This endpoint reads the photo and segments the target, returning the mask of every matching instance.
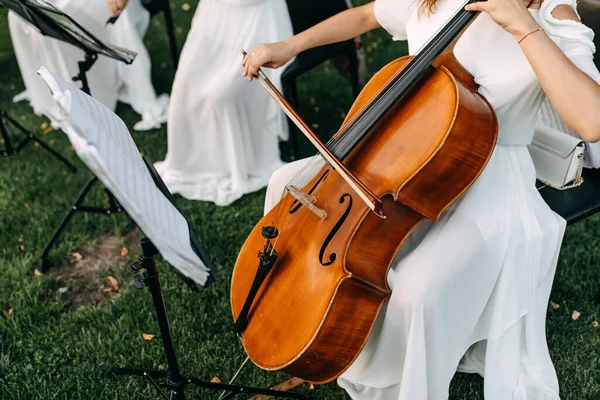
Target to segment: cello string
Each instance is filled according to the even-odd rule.
[[[355,131],[361,131],[360,126],[364,126],[369,124],[381,114],[380,109],[385,108],[385,102],[395,95],[397,90],[412,76],[418,71],[422,71],[430,65],[429,58],[437,51],[439,46],[444,40],[448,39],[448,35],[456,36],[454,33],[457,28],[465,24],[471,13],[464,10],[464,5],[473,2],[473,0],[469,0],[449,18],[450,22],[440,27],[436,33],[421,48],[401,73],[397,80],[393,82],[387,90],[381,91],[381,98],[376,98],[372,106],[365,110],[364,113],[358,114],[347,127],[346,132]],[[361,134],[354,134],[340,135],[338,142],[333,145],[332,150],[335,154],[340,149],[348,150],[352,144],[354,137]]]

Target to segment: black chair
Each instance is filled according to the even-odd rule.
[[[539,192],[549,207],[566,220],[568,225],[573,224],[597,213],[600,212],[600,170],[596,169],[592,170],[585,169],[583,173],[584,181],[582,185],[578,187],[562,191],[547,187],[542,184],[538,183]]]
[[[361,44],[353,40],[349,40],[344,42],[332,44],[308,50],[300,54],[296,58],[283,72],[281,78],[283,93],[294,108],[298,109],[300,103],[296,83],[296,78],[328,60],[341,55],[348,57],[349,63],[349,74],[354,96],[358,95],[361,89],[361,84],[359,74],[359,62],[356,48]],[[338,13],[348,9],[348,4],[346,0],[286,0],[295,35]],[[292,160],[297,158],[297,128],[290,123],[290,148]]]
[[[146,8],[152,17],[160,12],[163,12],[165,22],[173,65],[175,69],[177,69],[179,58],[175,34],[173,21],[170,4],[169,0],[142,0],[141,2],[143,7]]]

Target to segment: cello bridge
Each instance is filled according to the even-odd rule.
[[[327,213],[322,209],[315,206],[317,200],[314,196],[302,192],[292,185],[287,185],[286,189],[290,195],[294,197],[298,202],[310,210],[314,214],[323,220],[327,217]]]

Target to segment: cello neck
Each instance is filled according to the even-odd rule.
[[[459,79],[469,86],[468,75],[454,57],[452,51],[456,42],[478,14],[478,12],[466,11],[462,6],[446,24],[430,40],[422,49],[388,85],[381,91],[364,111],[357,115],[335,139],[330,147],[334,155],[340,160],[344,160],[352,151],[385,116],[390,111],[396,106],[407,92],[429,72],[432,66],[438,66],[442,63],[449,66],[452,71],[459,71]],[[470,0],[464,5],[472,3],[478,0]]]

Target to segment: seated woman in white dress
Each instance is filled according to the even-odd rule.
[[[148,11],[141,6],[140,0],[132,0],[130,7],[113,25],[104,26],[109,17],[108,9],[106,0],[50,0],[50,2],[72,18],[101,41],[137,52],[136,60],[130,65],[101,56],[87,74],[91,95],[114,111],[118,100],[127,103],[143,118],[133,128],[137,130],[145,130],[157,128],[166,121],[169,99],[167,94],[157,97],[151,79],[151,65],[149,56],[143,40],[150,18]],[[9,27],[14,49],[26,90],[14,100],[28,99],[36,114],[46,116],[52,121],[60,116],[57,104],[52,98],[45,83],[37,74],[37,68],[43,66],[69,80],[79,72],[77,62],[84,60],[84,52],[69,44],[44,36],[17,15],[11,12],[9,16]]]
[[[285,0],[202,0],[195,13],[190,31],[182,52],[172,91],[172,98],[168,120],[168,152],[165,160],[154,165],[170,190],[188,199],[210,201],[221,206],[228,205],[246,194],[265,187],[272,173],[283,164],[280,158],[278,138],[287,138],[287,127],[283,113],[261,88],[248,84],[238,72],[242,57],[240,51],[264,42],[281,40],[293,33]],[[127,0],[109,0],[120,4],[114,9],[114,15],[126,6]],[[280,72],[271,71],[270,78],[279,85]]]
[[[498,142],[486,167],[475,183],[445,212],[438,224],[422,223],[398,253],[387,278],[392,291],[391,298],[381,312],[365,348],[338,381],[353,399],[376,400],[440,400],[448,398],[450,382],[456,370],[484,375],[484,395],[487,400],[559,400],[559,386],[545,338],[545,318],[565,222],[545,204],[535,187],[535,170],[527,149],[534,132],[537,111],[546,94],[565,123],[589,142],[600,141],[600,86],[596,82],[600,75],[593,63],[593,32],[580,22],[574,9],[576,0],[544,0],[542,4],[519,0],[489,0],[469,5],[466,9],[483,11],[457,42],[454,53],[479,86],[478,91],[490,102],[498,118],[499,128]],[[249,52],[256,54],[245,59],[245,75],[253,77],[260,66],[281,65],[302,50],[321,44],[344,40],[382,26],[397,40],[407,40],[412,55],[464,4],[464,0],[377,0],[364,6],[344,12],[321,24],[285,41],[261,46]],[[306,159],[284,166],[274,174],[267,189],[266,210],[273,208],[281,198],[286,183],[309,163]],[[312,177],[304,173],[304,183]]]

